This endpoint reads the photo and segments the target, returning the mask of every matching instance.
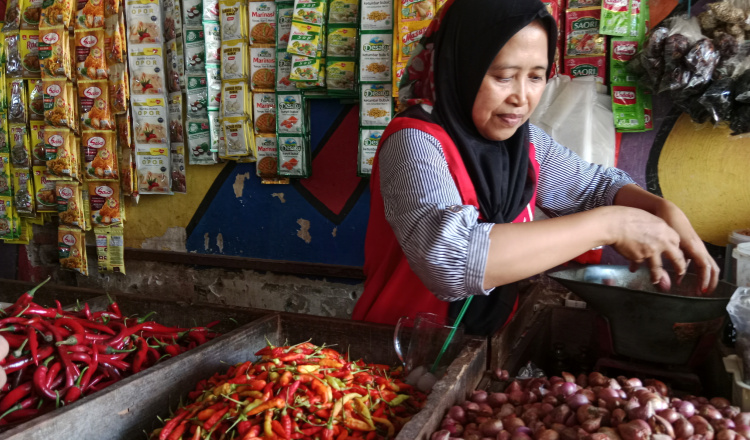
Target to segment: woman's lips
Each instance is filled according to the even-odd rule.
[[[523,119],[522,115],[518,114],[501,114],[496,116],[505,124],[509,126],[514,126],[519,124]]]

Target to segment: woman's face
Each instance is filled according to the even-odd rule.
[[[548,41],[547,32],[541,24],[533,22],[514,35],[503,47],[494,59],[485,75],[475,99],[472,111],[472,119],[479,133],[488,140],[501,141],[510,138],[520,126],[527,121],[539,102],[546,84],[546,72],[548,64]]]

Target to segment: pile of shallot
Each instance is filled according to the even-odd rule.
[[[441,423],[441,430],[432,435],[431,440],[671,440],[750,440],[750,412],[745,413],[725,399],[688,396],[683,399],[669,396],[668,387],[662,381],[623,377],[609,378],[597,372],[576,376],[564,372],[561,377],[535,378],[512,381],[502,393],[490,393],[480,390],[476,391],[461,405],[452,406]],[[497,376],[507,378],[507,372],[503,371]]]

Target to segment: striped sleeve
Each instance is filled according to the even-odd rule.
[[[490,290],[483,290],[484,273],[489,247],[489,234],[492,224],[478,222],[478,211],[474,206],[461,204],[461,197],[449,171],[445,157],[437,139],[419,130],[406,128],[391,135],[379,151],[380,183],[386,216],[412,269],[432,293],[442,300],[453,301],[473,295],[489,294]]]
[[[530,132],[531,141],[535,147],[537,160],[540,165],[537,194],[537,204],[550,218],[585,211],[601,206],[611,205],[617,192],[626,184],[635,184],[634,180],[625,172],[616,168],[588,163],[580,158],[577,154],[556,142],[542,130],[532,124]]]

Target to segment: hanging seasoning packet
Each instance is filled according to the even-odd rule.
[[[25,85],[24,81],[21,79],[13,79],[8,83],[9,93],[8,116],[8,121],[12,123],[20,123],[25,124],[28,118]]]
[[[29,168],[13,168],[14,205],[19,216],[26,217],[35,217],[35,204],[32,195],[34,192],[32,175]]]
[[[605,39],[599,32],[601,8],[587,8],[589,9],[575,10],[566,12],[566,56],[605,55]]]
[[[2,31],[6,33],[10,31],[16,31],[20,29],[21,22],[22,0],[11,0],[6,3],[5,22]]]
[[[253,101],[254,131],[259,134],[261,133],[274,134],[276,129],[276,98],[274,93],[253,93]]]
[[[371,175],[376,151],[385,128],[376,128],[363,128],[360,130],[358,154],[358,175],[364,177]]]
[[[203,23],[209,22],[212,23],[216,23],[220,22],[220,15],[219,0],[203,0],[202,5],[203,12],[202,13]]]
[[[92,79],[108,79],[108,71],[105,56],[105,42],[103,29],[94,29],[92,30],[79,30],[75,32],[76,50],[76,73],[79,80]]]
[[[305,120],[302,94],[298,92],[293,93],[276,93],[277,105],[276,104],[277,118],[277,132],[281,134],[284,133],[290,133],[299,134],[303,133],[304,119]]]
[[[76,15],[75,29],[91,29],[102,28],[104,25],[104,6],[105,0],[84,0],[83,2],[79,2],[78,6],[79,8]],[[84,6],[81,8],[81,3]]]
[[[121,198],[119,182],[89,182],[88,185],[90,213],[90,218],[94,227],[117,225],[122,224]]]
[[[222,82],[221,77],[221,68],[217,65],[210,65],[206,67],[206,72],[208,95],[208,111],[218,111],[221,107]]]
[[[45,126],[43,121],[31,121],[30,123],[32,155],[31,158],[32,162],[32,166],[46,166],[46,154],[44,144],[44,132]]]
[[[319,39],[321,34],[321,26],[305,23],[299,23],[293,20],[291,27],[289,43],[287,47],[287,51],[293,54],[309,57],[315,57],[319,43]]]
[[[81,111],[80,118],[81,123],[85,128],[110,130],[114,130],[114,120],[110,111],[109,86],[108,81],[99,80],[97,81],[78,81],[78,97]]]
[[[208,96],[207,79],[204,73],[201,75],[188,75],[187,80],[187,91],[186,95],[187,113],[187,119],[207,119],[208,115],[207,111],[208,105]]]
[[[367,34],[361,36],[360,51],[360,81],[367,82],[391,82],[392,42],[392,34],[386,33],[379,33],[377,34]]]
[[[43,83],[41,79],[35,79],[33,80],[28,80],[29,97],[28,98],[30,119],[39,121],[44,119]]]
[[[271,47],[250,47],[251,57],[251,88],[254,92],[259,91],[273,91],[276,77],[275,69],[276,59],[275,49]]]
[[[99,180],[118,180],[116,137],[115,131],[84,131],[81,135],[81,146],[83,151],[84,175],[88,181]]]
[[[126,62],[123,55],[124,51],[124,37],[120,32],[119,15],[111,15],[105,20],[104,35],[104,39],[105,57],[109,65]]]
[[[361,84],[360,109],[360,126],[387,126],[393,115],[392,84]]]
[[[354,93],[355,87],[355,80],[357,69],[357,65],[354,59],[347,60],[333,59],[328,59],[326,67],[326,85],[328,93],[336,95],[343,94],[348,95]]]
[[[310,176],[308,147],[304,136],[296,135],[280,135],[277,137],[278,153],[278,174],[281,176],[302,178]]]
[[[190,154],[188,162],[192,165],[208,165],[216,163],[210,148],[211,142],[211,133],[209,121],[187,121],[187,143]]]
[[[49,175],[46,166],[35,166],[32,170],[34,177],[35,197],[37,209],[37,212],[58,212],[56,194],[56,181],[49,179]]]
[[[230,80],[222,82],[222,99],[221,97],[223,116],[227,117],[234,116],[246,116],[250,114],[248,103],[250,102],[250,94],[247,82],[240,80]]]
[[[297,89],[295,85],[290,79],[292,62],[293,55],[285,51],[277,50],[276,57],[276,82],[275,89],[280,92],[289,91],[296,91]]]
[[[40,27],[51,26],[60,26],[58,25],[68,26],[71,21],[73,16],[73,12],[76,7],[73,0],[43,0],[42,6],[41,21]]]
[[[329,8],[329,13],[328,24],[356,24],[358,19],[359,11],[359,4],[358,0],[331,0]]]
[[[329,26],[327,38],[327,52],[328,56],[353,57],[355,56],[357,47],[357,28],[352,26],[345,26],[337,27]]]
[[[22,69],[23,76],[27,78],[38,78],[40,75],[40,64],[38,48],[39,38],[39,30],[21,30],[19,34],[19,42],[18,46]]]
[[[276,4],[271,1],[261,1],[259,2],[250,2],[248,6],[249,10],[250,26],[250,38],[251,44],[274,44],[276,36]]]
[[[276,37],[275,41],[277,50],[286,50],[288,45],[291,31],[291,26],[294,9],[292,2],[276,2]]]
[[[26,125],[22,124],[16,124],[12,123],[9,127],[10,139],[10,156],[11,164],[15,167],[22,167],[27,168],[31,166],[31,151],[28,131]]]
[[[184,143],[183,112],[183,105],[182,94],[179,92],[170,93],[168,100],[169,138],[170,146],[177,143],[181,144]]]
[[[247,14],[243,13],[245,9],[242,2],[237,0],[222,0],[219,2],[220,14],[220,19],[222,36],[221,37],[223,42],[239,39],[246,39],[248,35],[248,31]]]
[[[183,15],[182,20],[184,26],[201,26],[203,19],[204,10],[211,8],[204,8],[204,3],[208,3],[207,1],[195,0],[185,0],[181,3],[183,7],[182,12]]]
[[[71,78],[70,49],[69,34],[63,25],[40,30],[39,53],[39,57],[41,61],[41,74],[43,78],[51,78],[60,77]]]
[[[153,0],[149,0],[145,3],[141,0],[127,0],[126,4],[128,30],[128,35],[127,37],[129,45],[140,44],[159,46],[164,43],[162,31],[160,27],[162,22],[161,9],[159,3]]]
[[[320,63],[320,58],[312,58],[296,55],[292,55],[291,70],[289,78],[291,81],[298,82],[303,81],[307,82],[312,81],[317,81]],[[299,83],[296,87],[300,88]]]
[[[205,36],[203,29],[185,29],[185,45],[184,49],[185,65],[185,69],[186,73],[204,73],[205,69],[206,55]]]
[[[136,146],[136,151],[137,189],[140,194],[169,194],[171,191],[171,183],[169,169],[171,162],[169,156],[169,149],[167,144],[150,146],[146,145],[140,146]]]
[[[20,77],[22,74],[21,60],[19,50],[19,40],[20,36],[18,32],[13,33],[5,36],[5,50],[7,59],[6,68],[7,77]]]
[[[185,166],[184,145],[180,143],[181,144],[174,144],[170,145],[171,151],[170,158],[171,156],[171,168],[172,192],[179,193],[187,193]]]
[[[80,184],[76,182],[56,181],[56,189],[58,212],[60,223],[69,226],[75,226],[80,228],[84,228],[83,198],[82,198]]]
[[[85,244],[84,239],[84,233],[79,229],[62,226],[58,227],[58,251],[60,264],[63,269],[72,270],[88,277],[88,269]]]
[[[124,247],[123,226],[111,227],[94,228],[94,233],[96,241],[97,253],[97,268],[100,273],[116,273],[125,274],[124,253]]]
[[[203,27],[204,31],[206,54],[206,65],[219,65],[221,62],[221,29],[219,23],[204,23]]]
[[[630,0],[603,0],[601,8],[601,20],[599,33],[603,35],[620,36],[626,36],[630,34],[630,29],[629,29],[631,17],[629,7]]]
[[[127,72],[127,67],[123,62],[110,66],[109,90],[110,98],[110,105],[111,109],[114,114],[122,114],[127,110],[130,97],[129,92]]]
[[[66,127],[75,128],[73,112],[73,103],[70,99],[73,84],[65,79],[43,79],[42,82],[44,110],[44,119],[47,124],[56,127]]]
[[[0,196],[5,196],[10,197],[12,194],[12,180],[11,171],[10,160],[8,155],[2,154],[0,157]]]
[[[167,129],[167,122],[168,114],[164,99],[160,98],[152,98],[141,96],[133,96],[131,103],[133,111],[133,127],[136,145],[161,144],[168,144]]]
[[[241,40],[235,40],[231,41],[226,41],[222,43],[222,52],[221,75],[222,80],[239,79],[244,79],[248,78],[248,50],[246,42]]]
[[[227,156],[231,157],[238,156],[246,156],[251,155],[255,157],[251,148],[254,143],[254,139],[248,130],[249,122],[246,117],[229,117],[223,119],[223,126],[224,138],[227,150]]]
[[[277,157],[278,156],[276,140],[276,135],[260,134],[255,137],[257,152],[257,157],[256,176],[264,178],[274,178],[278,176]]]
[[[8,240],[13,239],[14,231],[15,227],[14,220],[15,213],[13,207],[12,197],[8,196],[0,196],[0,239]]]
[[[167,88],[169,92],[177,92],[181,91],[179,65],[184,68],[182,55],[178,53],[176,40],[172,40],[167,43],[166,52],[166,58],[164,62],[166,70],[166,78]]]
[[[78,162],[75,154],[76,150],[71,144],[71,135],[69,129],[51,129],[47,128],[44,135],[45,139],[45,151],[48,159],[46,164],[52,180],[72,179],[78,177],[77,172]]]

